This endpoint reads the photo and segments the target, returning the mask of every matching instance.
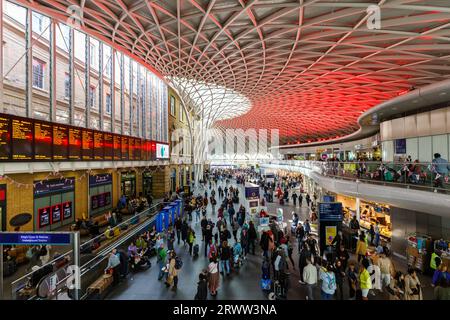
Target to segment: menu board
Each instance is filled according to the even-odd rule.
[[[128,146],[128,138],[124,136],[121,136],[121,150],[122,160],[128,160],[129,153]]]
[[[34,126],[34,143],[35,149],[34,156],[35,160],[52,160],[52,125],[49,123],[35,121]]]
[[[101,132],[95,131],[93,136],[94,150],[94,160],[103,160],[104,158],[104,134]]]
[[[122,159],[122,155],[121,150],[122,152],[121,143],[121,136],[117,135],[114,135],[113,138],[113,144],[114,160],[120,160]]]
[[[69,148],[68,149],[68,158],[71,160],[81,160],[82,158],[82,134],[81,129],[73,128],[69,128],[68,133]]]
[[[52,206],[51,210],[52,214],[52,224],[56,223],[61,221],[62,208],[62,204],[58,204],[53,206]]]
[[[46,207],[38,209],[39,223],[39,228],[42,228],[46,226],[50,225],[50,215],[51,207]]]
[[[113,135],[108,133],[105,133],[104,136],[104,160],[113,160],[113,150],[114,146]]]
[[[67,160],[68,158],[68,128],[65,126],[53,124],[53,159],[56,160]]]
[[[93,160],[93,132],[89,130],[85,129],[82,129],[82,159],[85,160]]]
[[[68,219],[72,217],[72,202],[70,201],[63,203],[63,220]]]
[[[33,125],[32,121],[23,119],[19,119],[13,118],[11,126],[12,134],[12,160],[33,160]]]
[[[134,160],[136,161],[143,160],[141,159],[142,147],[141,142],[142,140],[138,138],[135,139],[134,154]]]
[[[4,117],[0,117],[0,160],[9,160],[11,150],[10,149],[10,121],[8,118]]]
[[[129,144],[129,160],[134,160],[134,155],[135,143],[135,139],[133,138],[128,138]]]

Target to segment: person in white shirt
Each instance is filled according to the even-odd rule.
[[[306,299],[309,300],[313,300],[313,288],[316,286],[317,282],[317,268],[311,263],[311,259],[309,258],[308,257],[306,266],[303,270],[303,281],[305,282],[307,291]]]

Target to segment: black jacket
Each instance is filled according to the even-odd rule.
[[[248,233],[248,239],[251,241],[257,239],[257,235],[256,230],[254,226],[253,226],[249,228]]]
[[[198,283],[197,292],[194,299],[197,300],[207,300],[208,289],[207,288],[207,284],[206,280],[200,280]]]
[[[228,246],[226,247],[222,247],[219,249],[220,259],[221,260],[229,260],[231,256],[231,251],[229,247]]]

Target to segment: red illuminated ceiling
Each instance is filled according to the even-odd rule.
[[[84,2],[84,28],[94,35],[106,38],[152,65],[165,76],[176,76],[218,84],[246,95],[252,103],[252,108],[246,115],[215,123],[220,127],[280,129],[281,143],[294,143],[340,136],[354,132],[357,128],[356,120],[363,111],[406,90],[450,78],[450,0],[371,0],[344,0],[340,1],[312,0],[173,0],[157,1],[91,0]],[[20,0],[60,19],[68,15],[67,6],[76,4],[80,6],[80,1]],[[370,4],[379,4],[381,8],[381,30],[368,30],[366,22],[368,16],[366,9]]]

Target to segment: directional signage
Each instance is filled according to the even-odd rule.
[[[320,202],[318,207],[319,209],[319,217],[320,221],[342,221],[343,217],[342,216],[342,203],[338,202]]]
[[[69,245],[71,242],[70,233],[24,233],[18,232],[10,233],[4,232],[0,234],[0,244],[5,245]]]

